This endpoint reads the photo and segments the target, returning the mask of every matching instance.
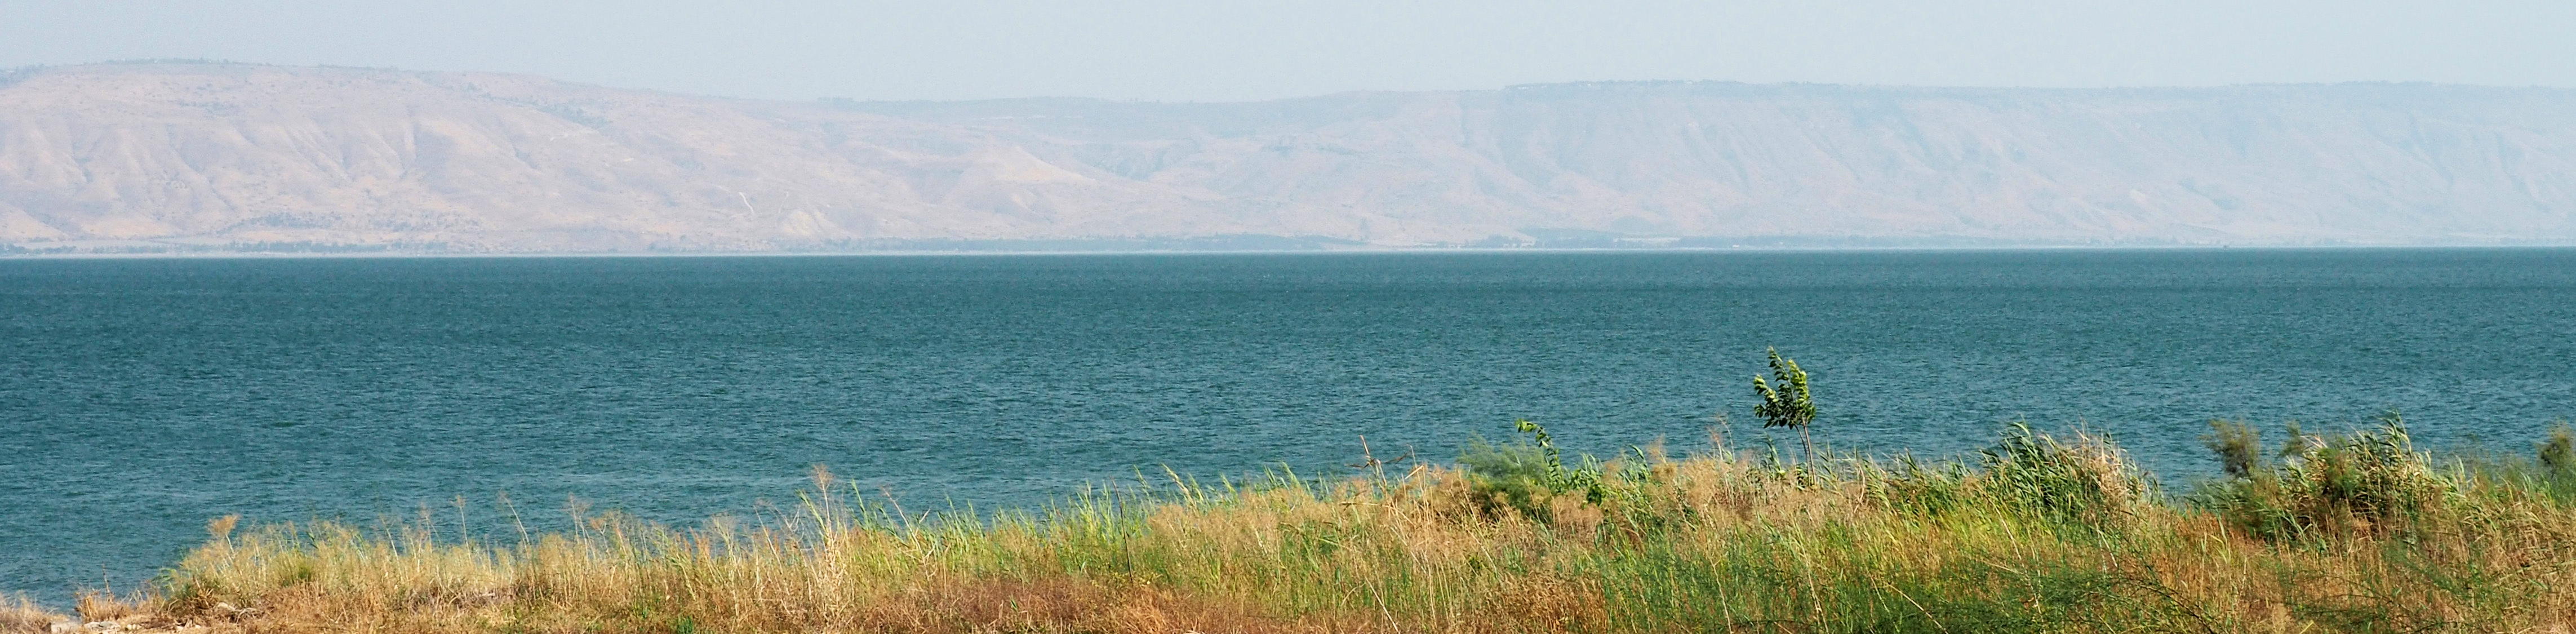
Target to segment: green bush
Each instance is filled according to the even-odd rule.
[[[2202,495],[2202,502],[2233,523],[2262,538],[2277,541],[2296,541],[2381,533],[2398,529],[2437,508],[2459,486],[2433,469],[2430,456],[2416,450],[2403,418],[2392,412],[2382,417],[2377,426],[2310,442],[2293,439],[2292,454],[2281,463],[2210,485]]]
[[[1479,441],[1472,443],[1458,463],[1467,470],[1479,507],[1489,516],[1497,517],[1506,508],[1528,518],[1546,522],[1552,518],[1550,503],[1557,496],[1570,494],[1581,495],[1586,503],[1598,504],[1607,496],[1602,467],[1588,456],[1580,467],[1567,467],[1550,434],[1538,423],[1521,420],[1516,422],[1516,430],[1531,434],[1532,442],[1496,445]]]
[[[2259,432],[2243,422],[2213,419],[2209,422],[2212,432],[2201,437],[2203,444],[2217,454],[2224,472],[2230,477],[2248,477],[2262,464]],[[2292,434],[2295,439],[2297,434],[2294,426]]]
[[[2554,477],[2576,476],[2576,430],[2572,430],[2568,424],[2562,421],[2552,427],[2548,439],[2540,445],[2537,453],[2538,460],[2550,475]]]

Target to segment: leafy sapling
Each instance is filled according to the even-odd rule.
[[[1766,348],[1773,377],[1768,381],[1758,374],[1753,378],[1754,389],[1762,402],[1755,407],[1755,413],[1763,418],[1765,428],[1787,427],[1796,429],[1800,433],[1806,456],[1811,462],[1816,452],[1808,429],[1817,411],[1810,398],[1808,375],[1795,362],[1780,355],[1775,348]]]

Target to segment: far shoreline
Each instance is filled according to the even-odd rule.
[[[1286,255],[1290,256],[1623,254],[1930,253],[2267,251],[2543,251],[2576,249],[2576,243],[2538,243],[2530,244],[2180,244],[2173,245],[2139,244],[1902,245],[1872,246],[1609,247],[1420,247],[1275,249],[940,250],[792,251],[757,251],[453,252],[431,251],[281,252],[239,251],[181,253],[164,252],[0,253],[0,261],[124,260],[549,259],[925,257],[1132,256]]]

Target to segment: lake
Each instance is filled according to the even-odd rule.
[[[1761,446],[1748,383],[1773,345],[1814,374],[1820,439],[1839,449],[1955,456],[1981,448],[2012,420],[2051,430],[2081,425],[2113,437],[2176,490],[2216,470],[2196,439],[2213,416],[2337,429],[2400,410],[2428,446],[2523,451],[2576,409],[2576,249],[2214,249],[1805,252],[1586,252],[975,256],[0,260],[0,588],[58,600],[74,585],[131,587],[202,539],[206,519],[236,512],[256,521],[439,516],[491,524],[515,509],[532,528],[560,526],[569,499],[672,523],[760,511],[764,500],[791,500],[814,464],[915,509],[1021,507],[1141,474],[1240,475],[1276,464],[1325,475],[1372,453],[1449,460],[1472,438],[1507,439],[1517,417],[1543,422],[1570,448],[1604,455],[1661,438],[1677,452],[1704,447],[1716,414],[1726,414],[1737,446]]]

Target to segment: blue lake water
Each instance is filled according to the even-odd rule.
[[[1953,455],[1982,447],[2006,421],[2089,426],[2112,436],[2173,484],[2214,471],[2195,439],[2212,416],[2342,427],[2400,409],[2429,445],[2524,450],[2554,421],[2576,413],[2576,250],[2232,250],[649,258],[0,260],[0,589],[59,599],[74,585],[135,584],[198,541],[205,519],[234,512],[263,521],[448,513],[461,495],[475,517],[494,517],[501,493],[542,528],[574,497],[667,522],[757,511],[761,500],[790,500],[813,464],[920,508],[1026,505],[1165,465],[1185,474],[1240,474],[1278,463],[1320,473],[1358,459],[1363,435],[1379,453],[1451,458],[1470,437],[1508,437],[1515,417],[1542,421],[1572,447],[1601,454],[1664,436],[1676,450],[1702,445],[1714,413],[1729,413],[1738,439],[1751,438],[1748,383],[1771,345],[1800,360],[1816,377],[1819,437],[1840,448]]]

